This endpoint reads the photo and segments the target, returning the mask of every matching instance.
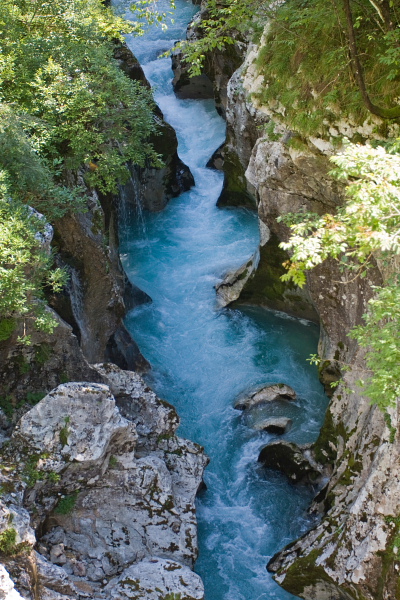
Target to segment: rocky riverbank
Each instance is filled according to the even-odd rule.
[[[279,280],[284,271],[282,263],[289,258],[277,245],[288,238],[288,229],[275,219],[288,212],[332,212],[342,201],[344,188],[331,178],[329,158],[335,151],[335,139],[340,135],[373,138],[377,117],[360,127],[340,119],[330,129],[330,138],[312,137],[293,144],[293,133],[286,129],[284,115],[278,105],[265,106],[256,101],[263,82],[256,65],[259,48],[249,43],[244,62],[228,81],[226,91],[227,142],[214,157],[213,166],[225,170],[225,182],[221,203],[236,205],[240,196],[247,207],[249,194],[254,197],[260,219],[270,232],[269,239],[261,248],[256,270],[248,263],[233,274],[229,274],[221,286],[220,294],[224,305],[235,300],[240,293],[239,302],[259,304],[297,316],[319,321],[321,328],[319,351],[322,360],[320,374],[329,396],[333,395],[319,439],[309,455],[330,478],[310,509],[320,515],[320,524],[276,556],[268,566],[280,584],[290,592],[308,600],[342,599],[387,600],[399,597],[398,524],[400,509],[400,493],[398,471],[398,415],[391,411],[384,415],[363,396],[355,382],[366,372],[364,354],[347,335],[351,328],[360,323],[374,285],[381,285],[385,275],[377,266],[369,271],[366,279],[347,282],[334,261],[327,261],[309,274],[306,291]],[[341,378],[342,382],[333,394],[330,383]],[[223,52],[215,62],[224,71]],[[342,372],[342,365],[350,366],[350,372]],[[231,60],[228,54],[226,72]],[[241,193],[229,194],[232,189]]]
[[[138,598],[167,598],[169,593],[181,593],[184,598],[200,600],[203,596],[202,580],[190,570],[197,556],[197,534],[194,502],[207,461],[201,447],[175,435],[179,420],[173,407],[162,401],[146,386],[140,376],[109,363],[91,366],[101,383],[68,383],[60,385],[23,416],[3,447],[0,483],[2,491],[0,545],[2,561],[17,589],[10,598],[130,598],[133,590]]]

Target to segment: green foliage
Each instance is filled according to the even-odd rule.
[[[338,167],[331,172],[338,179],[352,179],[346,189],[346,203],[338,209],[336,215],[326,214],[321,217],[312,213],[294,215],[290,213],[278,219],[290,225],[292,232],[290,242],[280,244],[284,249],[292,251],[292,261],[283,280],[291,279],[301,286],[305,284],[305,272],[319,264],[329,257],[337,258],[343,270],[350,270],[356,276],[364,277],[371,258],[374,253],[386,252],[390,255],[400,253],[400,242],[399,238],[400,216],[398,209],[400,202],[400,156],[387,153],[384,148],[349,144],[343,153],[331,159]]]
[[[354,69],[349,58],[349,46],[346,19],[342,2],[328,3],[324,0],[293,0],[280,5],[268,30],[265,42],[258,58],[258,66],[265,84],[260,96],[260,101],[270,103],[274,106],[283,106],[285,125],[304,135],[326,134],[334,120],[344,115],[350,115],[357,122],[362,123],[369,115],[354,75]],[[399,69],[400,64],[398,18],[397,11],[393,8],[391,16],[394,30],[389,30],[376,12],[376,3],[366,0],[351,3],[359,55],[361,59],[367,91],[376,104],[391,107],[400,90]]]
[[[42,343],[41,345],[36,348],[35,355],[35,360],[41,365],[45,364],[50,358],[53,352],[52,348],[49,344],[45,343]]]
[[[61,475],[53,471],[50,471],[48,474],[48,480],[52,482],[52,483],[56,483],[61,480]]]
[[[259,33],[260,23],[267,13],[268,4],[260,0],[232,0],[228,1],[208,0],[207,5],[207,17],[202,19],[197,28],[199,36],[196,41],[185,41],[176,45],[183,53],[183,59],[189,66],[189,74],[193,76],[201,74],[206,55],[215,50],[222,50],[227,46],[234,44],[239,39],[248,38],[251,33]]]
[[[17,318],[22,318],[33,322],[37,328],[46,331],[52,331],[56,323],[50,312],[46,308],[42,301],[44,284],[49,286],[55,291],[60,290],[65,281],[65,272],[61,269],[51,270],[52,258],[42,250],[42,242],[46,223],[26,206],[17,201],[10,198],[8,191],[8,180],[4,172],[0,171],[0,313],[3,323],[7,320],[10,324]]]
[[[26,482],[29,487],[33,487],[38,481],[42,481],[45,477],[45,473],[37,468],[40,456],[36,455],[32,455],[34,456],[29,457],[26,462],[22,474],[22,479]]]
[[[46,392],[28,392],[26,396],[26,401],[30,404],[34,405],[38,403],[40,401],[46,396]]]
[[[16,543],[17,535],[17,531],[13,528],[9,528],[0,533],[0,552],[8,556],[14,556],[28,551],[32,548],[28,542]]]
[[[78,495],[78,491],[74,493],[63,497],[58,503],[54,511],[56,514],[63,515],[67,515],[71,513],[76,503]]]
[[[63,447],[67,445],[68,445],[68,439],[70,431],[68,425],[70,421],[70,417],[68,415],[64,420],[64,425],[60,430],[60,435],[59,433],[60,441],[60,442]]]
[[[39,155],[38,150],[29,131],[33,126],[37,126],[42,130],[45,123],[34,120],[31,116],[17,115],[14,110],[0,101],[0,167],[7,176],[9,195],[25,204],[30,204],[45,214],[51,220],[61,217],[69,210],[85,211],[85,204],[84,199],[79,189],[72,190],[56,182],[60,174],[60,161],[56,161],[52,164]]]
[[[146,19],[158,20],[147,1],[137,3],[134,13],[137,18],[132,24],[117,16],[100,0],[54,0],[43,2],[28,2],[24,0],[3,0],[0,4],[0,325],[0,341],[8,338],[17,324],[24,322],[23,342],[29,343],[29,336],[25,333],[27,323],[50,333],[57,324],[43,302],[43,291],[45,287],[57,292],[65,283],[65,272],[52,268],[52,258],[40,249],[46,223],[24,206],[30,205],[44,214],[49,221],[54,221],[69,212],[85,211],[87,202],[83,188],[78,186],[76,172],[81,171],[88,186],[95,186],[103,192],[115,192],[118,183],[128,177],[127,162],[143,165],[147,160],[159,165],[159,160],[147,141],[154,128],[152,95],[141,83],[131,81],[121,70],[113,55],[115,39],[121,39],[124,32],[141,33]]]
[[[13,405],[11,396],[3,396],[5,397],[0,397],[0,407],[1,409],[8,418],[11,418],[14,412],[14,405]]]
[[[1,320],[0,321],[0,341],[3,341],[9,338],[12,334],[15,329],[16,325],[14,319],[3,319]]]
[[[18,117],[7,119],[7,129],[20,141],[15,154],[9,161],[14,165],[28,159],[30,148],[39,155],[34,165],[30,166],[21,187],[35,190],[40,200],[51,192],[51,177],[42,181],[36,175],[47,170],[60,179],[69,170],[87,165],[86,179],[90,185],[99,187],[103,191],[115,191],[118,180],[127,175],[125,163],[130,160],[141,165],[148,156],[155,157],[146,141],[153,129],[152,102],[149,91],[138,82],[133,82],[124,75],[113,58],[113,39],[121,37],[121,31],[132,29],[99,0],[58,0],[33,4],[20,0],[3,0],[0,9],[0,34],[3,68],[0,72],[0,95],[6,111],[11,103]],[[60,187],[58,194],[71,193]]]
[[[7,555],[11,555],[14,554],[16,547],[17,531],[13,528],[8,528],[0,534],[0,552],[1,552]]]
[[[302,287],[306,280],[306,272],[330,257],[338,261],[343,272],[347,272],[352,280],[365,277],[373,258],[383,260],[387,269],[396,271],[394,258],[400,254],[400,155],[389,154],[383,147],[373,148],[369,146],[348,145],[344,152],[331,160],[337,165],[333,173],[338,178],[350,180],[346,190],[346,203],[338,209],[336,215],[326,214],[321,217],[314,214],[287,215],[279,219],[291,226],[292,235],[289,241],[280,245],[291,252],[291,261],[286,266],[287,272],[282,279],[290,279]],[[382,288],[375,287],[375,297],[369,301],[368,312],[364,316],[364,324],[354,328],[349,334],[363,347],[367,348],[366,363],[373,376],[359,382],[365,392],[380,408],[395,406],[400,396],[400,280],[395,274]]]
[[[109,464],[110,468],[115,468],[118,464],[118,459],[113,455],[111,455],[109,460]]]
[[[349,58],[349,42],[346,18],[343,3],[323,0],[293,0],[289,2],[267,3],[263,0],[234,0],[230,2],[213,0],[207,4],[207,17],[197,26],[201,39],[181,44],[191,75],[200,74],[207,53],[233,43],[252,28],[259,28],[259,23],[268,24],[257,62],[258,69],[265,81],[257,100],[277,109],[275,118],[281,118],[286,126],[303,135],[322,135],[328,133],[332,122],[343,115],[350,115],[357,122],[362,123],[369,115],[369,110],[364,103],[354,72],[354,66]],[[377,3],[370,0],[352,0],[351,4],[358,49],[367,91],[374,103],[379,105],[389,114],[400,95],[400,44],[399,13],[393,2],[389,4],[390,22],[384,18]]]
[[[360,385],[365,388],[365,392],[374,403],[384,410],[388,406],[395,406],[400,396],[400,282],[398,281],[382,288],[375,288],[375,296],[369,303],[369,309],[364,318],[365,324],[357,327],[350,332],[350,337],[356,338],[360,346],[368,349],[366,360],[367,365],[374,375],[369,381],[360,380]]]

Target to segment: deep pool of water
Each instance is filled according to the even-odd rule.
[[[166,119],[177,131],[180,157],[191,168],[196,184],[192,190],[171,201],[162,213],[130,212],[121,224],[121,255],[126,272],[132,281],[151,296],[153,302],[137,308],[127,315],[125,323],[153,368],[147,380],[159,395],[175,405],[181,418],[180,434],[203,445],[211,459],[205,478],[207,489],[198,500],[199,539],[200,553],[195,569],[204,579],[207,600],[287,600],[293,597],[278,586],[266,570],[266,563],[276,551],[308,529],[311,523],[306,511],[312,496],[312,489],[291,486],[282,475],[264,469],[256,462],[260,448],[277,436],[253,430],[233,405],[234,398],[247,387],[265,383],[284,382],[294,387],[298,394],[298,401],[263,409],[263,413],[291,417],[295,424],[283,438],[302,443],[314,440],[318,434],[327,403],[315,369],[305,359],[316,351],[318,330],[315,325],[255,307],[244,307],[240,310],[218,309],[214,287],[226,271],[245,263],[258,246],[259,236],[257,215],[243,209],[217,209],[216,202],[222,187],[222,174],[204,167],[214,150],[224,141],[225,124],[216,112],[213,101],[177,100],[172,92],[170,59],[156,57],[185,36],[186,26],[197,9],[187,0],[177,0],[174,20],[165,32],[154,27],[142,38],[127,37],[128,44],[140,61],[155,91],[155,97]],[[163,1],[158,3],[161,10],[168,8]]]

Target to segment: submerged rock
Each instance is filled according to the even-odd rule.
[[[228,272],[220,283],[215,286],[219,306],[223,308],[239,298],[241,292],[245,284],[254,272],[257,267],[260,252],[256,251],[247,263],[235,270]]]
[[[322,473],[310,461],[305,455],[304,451],[300,447],[293,443],[284,441],[275,441],[263,447],[259,455],[258,461],[263,463],[265,467],[280,471],[288,477],[293,482],[315,483]]]
[[[296,400],[296,392],[288,385],[281,383],[279,384],[272,384],[260,387],[255,390],[241,394],[235,401],[234,408],[240,410],[247,410],[256,406],[276,400]]]
[[[280,418],[268,418],[258,422],[256,422],[252,425],[253,429],[266,431],[270,433],[283,434],[289,431],[292,425],[292,421],[290,418],[282,417]]]

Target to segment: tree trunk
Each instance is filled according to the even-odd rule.
[[[372,102],[367,91],[365,81],[363,70],[358,53],[352,13],[350,4],[350,0],[343,0],[348,30],[350,56],[356,81],[361,93],[365,105],[371,113],[384,119],[393,119],[400,118],[400,106],[387,109],[376,105]]]

